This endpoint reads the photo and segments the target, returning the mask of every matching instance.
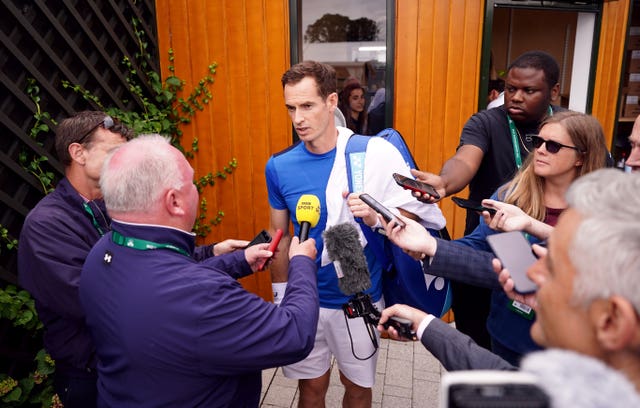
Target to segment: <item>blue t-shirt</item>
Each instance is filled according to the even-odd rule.
[[[324,154],[315,154],[307,150],[303,143],[299,142],[286,150],[274,155],[268,160],[265,171],[268,191],[268,198],[271,207],[278,210],[288,209],[294,226],[294,234],[299,235],[300,226],[296,218],[296,205],[301,195],[312,194],[318,197],[321,207],[321,213],[319,221],[316,227],[310,229],[309,236],[315,239],[318,256],[316,260],[318,268],[318,288],[321,307],[339,309],[351,298],[339,291],[337,274],[332,263],[322,266],[321,256],[324,245],[322,233],[327,228],[327,210],[326,189],[336,156],[336,148]],[[382,294],[381,283],[381,267],[367,246],[364,251],[369,268],[372,286],[366,293],[370,294],[374,302],[379,300]]]

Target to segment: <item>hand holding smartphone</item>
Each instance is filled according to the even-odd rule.
[[[451,198],[454,203],[462,208],[467,209],[478,212],[488,211],[492,216],[496,213],[495,209],[483,206],[479,203],[469,200],[454,196]]]
[[[266,242],[270,242],[269,248],[267,249],[275,254],[275,252],[282,237],[283,233],[282,229],[277,229],[274,237],[268,241]],[[260,261],[257,271],[262,271],[266,264],[273,256],[272,257],[263,259],[264,260]]]
[[[360,194],[359,198],[378,213],[382,215],[386,222],[390,222],[392,219],[395,220],[398,225],[402,228],[406,226],[404,222],[393,214],[390,210],[374,199],[369,195],[365,193]]]
[[[514,290],[519,293],[523,294],[532,293],[537,290],[537,285],[526,276],[527,269],[538,260],[533,253],[531,246],[529,242],[520,231],[507,232],[490,235],[486,238],[489,244],[496,256],[501,262],[504,268],[508,269],[514,284]]]
[[[272,241],[272,237],[270,235],[267,231],[263,229],[263,230],[258,233],[249,243],[245,248],[258,244],[263,243],[268,243]]]
[[[436,199],[440,199],[440,196],[434,187],[429,184],[407,177],[402,175],[398,173],[393,173],[393,177],[396,183],[404,188],[409,190],[428,194]]]

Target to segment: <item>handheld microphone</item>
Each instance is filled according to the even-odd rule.
[[[302,242],[308,239],[309,229],[316,226],[320,218],[321,207],[319,199],[316,195],[306,194],[300,197],[296,206],[296,218],[300,226],[300,231],[299,240]]]
[[[359,238],[359,234],[355,226],[350,223],[336,224],[323,232],[323,236],[328,256],[334,263],[338,277],[339,290],[348,297],[364,291],[371,287],[371,282],[367,264]]]
[[[350,300],[342,306],[345,316],[352,318],[362,317],[367,323],[374,327],[378,325],[381,314],[376,308],[369,294],[362,293],[371,287],[371,281],[366,259],[359,238],[359,232],[352,223],[343,223],[327,228],[323,233],[324,242],[329,259],[333,261],[338,277],[338,285],[340,290],[344,295],[351,296]],[[383,325],[385,328],[394,327],[400,336],[412,339],[416,336],[411,329],[412,322],[392,315]],[[375,337],[371,337],[373,344],[377,348]]]

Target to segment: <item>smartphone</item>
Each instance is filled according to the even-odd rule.
[[[549,397],[540,386],[537,378],[530,373],[514,371],[482,370],[469,370],[446,372],[442,377],[440,388],[440,408],[467,408],[478,407],[525,406],[533,408],[550,408],[551,404]]]
[[[451,198],[454,203],[462,208],[463,208],[479,212],[488,211],[492,216],[496,213],[495,209],[483,206],[479,203],[469,200],[454,196]]]
[[[365,193],[362,194],[360,194],[360,199],[377,212],[382,215],[386,222],[390,222],[393,218],[398,225],[402,228],[406,226],[406,224],[388,209],[369,195]]]
[[[537,259],[532,250],[530,243],[520,231],[512,231],[487,236],[487,240],[489,244],[496,256],[501,262],[503,266],[509,270],[512,279],[515,285],[514,287],[515,291],[523,294],[532,293],[537,290],[537,285],[527,277],[526,271]]]
[[[282,237],[283,233],[282,229],[277,229],[276,232],[275,236],[267,242],[270,242],[269,248],[267,249],[275,254],[275,252]],[[264,269],[265,264],[272,258],[267,258],[263,260],[259,263],[258,269],[259,271]]]
[[[407,177],[397,173],[393,173],[393,177],[396,183],[404,188],[412,191],[416,191],[422,193],[426,193],[435,198],[436,199],[440,199],[440,196],[434,187],[429,184]]]
[[[268,243],[272,241],[272,237],[270,235],[267,231],[263,229],[263,230],[258,233],[249,243],[247,247],[258,244],[263,243]]]

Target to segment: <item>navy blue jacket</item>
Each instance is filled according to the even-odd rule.
[[[319,310],[315,261],[299,255],[290,260],[287,292],[279,307],[245,290],[236,279],[252,273],[242,250],[198,262],[172,249],[138,250],[113,243],[110,232],[102,238],[91,251],[82,272],[80,298],[85,309],[87,324],[95,341],[98,357],[98,405],[113,407],[197,407],[258,406],[261,387],[261,369],[289,364],[305,358],[313,347]],[[194,235],[162,226],[145,226],[118,222],[113,220],[112,228],[124,236],[172,245],[191,253],[194,247]]]
[[[83,207],[84,200],[65,178],[60,181],[55,190],[42,199],[26,217],[19,239],[18,260],[19,284],[33,296],[38,314],[44,326],[44,342],[45,348],[55,361],[57,370],[73,369],[85,371],[95,369],[96,363],[94,348],[84,322],[84,316],[78,296],[78,288],[82,265],[92,246],[97,242],[101,235],[109,230],[110,220],[101,200],[88,202],[94,218]]]
[[[101,236],[110,230],[110,220],[102,200],[90,201],[86,203],[91,209],[91,213],[84,208],[85,201],[65,177],[58,184],[55,190],[43,198],[30,212],[26,218],[19,239],[18,260],[19,284],[34,297],[39,317],[44,326],[44,347],[55,361],[57,371],[84,372],[91,376],[96,367],[95,348],[85,325],[85,316],[79,300],[78,290],[82,266],[88,253]],[[213,255],[212,246],[199,247],[195,257],[199,260]]]

